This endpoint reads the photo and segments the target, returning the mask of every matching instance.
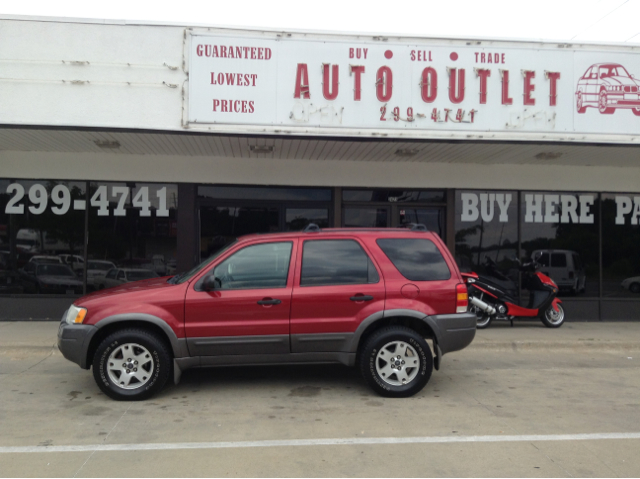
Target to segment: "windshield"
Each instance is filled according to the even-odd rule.
[[[614,76],[624,76],[629,77],[629,75],[625,68],[619,65],[609,65],[600,67],[600,78],[604,78]]]
[[[189,280],[196,275],[202,270],[206,268],[210,263],[229,249],[236,244],[237,240],[233,241],[218,251],[198,265],[190,270],[184,273],[175,276],[169,279],[169,282],[175,284],[181,284]]]
[[[130,281],[136,281],[140,280],[153,278],[158,277],[158,274],[152,271],[128,271],[127,274],[127,279]]]
[[[47,275],[54,276],[73,277],[77,277],[69,267],[63,265],[47,264],[42,264],[37,266],[37,275],[40,276]]]
[[[111,263],[106,263],[89,261],[88,264],[88,269],[106,271],[114,267],[115,266]]]

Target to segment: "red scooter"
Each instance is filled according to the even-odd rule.
[[[506,288],[500,278],[509,279],[498,273],[496,263],[488,255],[485,259],[488,275],[479,275],[473,272],[461,273],[468,288],[469,302],[469,310],[477,315],[477,329],[487,328],[493,320],[508,320],[513,326],[513,320],[517,318],[531,318],[538,317],[546,327],[557,328],[561,326],[565,319],[565,313],[560,301],[557,297],[558,287],[552,279],[545,275],[536,271],[540,265],[536,260],[523,264],[518,259],[519,269],[522,273],[523,288],[529,291],[529,300],[526,307],[519,305],[515,291]]]

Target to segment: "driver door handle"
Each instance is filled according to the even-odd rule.
[[[274,305],[281,304],[281,300],[277,299],[264,299],[257,301],[258,306],[259,305]]]
[[[353,301],[370,301],[374,299],[373,296],[367,295],[357,295],[350,297],[350,300]]]

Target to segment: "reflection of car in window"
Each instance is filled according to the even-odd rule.
[[[540,271],[553,279],[556,283],[561,291],[568,292],[574,294],[585,291],[586,285],[586,274],[580,257],[577,252],[568,250],[537,250],[532,253],[531,257],[537,261],[541,266]]]
[[[50,263],[28,262],[20,272],[22,285],[27,292],[43,293],[66,294],[81,294],[83,291],[83,285],[81,281],[69,266],[61,264]]]
[[[640,116],[640,81],[635,79],[622,65],[613,63],[593,64],[578,81],[576,91],[576,106],[578,113],[584,113],[588,107],[598,108],[599,112],[603,114],[612,114],[617,108],[631,109],[635,116]]]
[[[632,293],[636,294],[640,293],[640,276],[636,276],[634,277],[627,278],[621,282],[621,287],[628,290]]]
[[[160,276],[154,271],[144,269],[122,268],[112,268],[103,276],[96,277],[95,282],[96,289],[109,288],[131,282],[154,278]]]

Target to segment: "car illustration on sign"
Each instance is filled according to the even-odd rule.
[[[616,63],[601,63],[590,66],[582,77],[578,80],[576,94],[576,105],[578,113],[584,113],[587,107],[597,107],[601,114],[612,114],[618,108],[631,109],[635,116],[640,116],[640,82],[621,65]]]

